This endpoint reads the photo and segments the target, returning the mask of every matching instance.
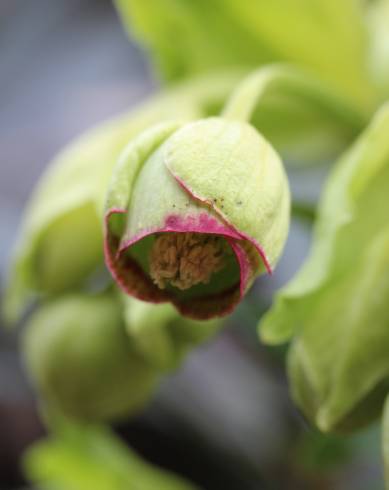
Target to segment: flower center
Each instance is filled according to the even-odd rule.
[[[182,290],[186,290],[195,285],[200,283],[207,284],[210,280],[212,274],[221,270],[225,266],[224,256],[226,249],[226,241],[221,237],[207,234],[186,232],[187,233],[162,233],[156,239],[152,247],[150,254],[150,274],[154,282],[160,289],[164,289],[168,283]]]

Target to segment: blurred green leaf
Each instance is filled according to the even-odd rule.
[[[151,52],[158,67],[168,81],[230,66],[241,66],[252,67],[275,61],[288,61],[305,67],[336,88],[346,97],[362,108],[370,107],[375,97],[367,74],[366,65],[368,44],[364,22],[362,5],[354,0],[254,0],[215,0],[211,2],[204,0],[148,0],[115,0],[117,7],[127,29],[135,33]]]
[[[195,490],[195,486],[181,478],[161,469],[155,467],[141,460],[137,454],[127,447],[106,428],[99,426],[71,425],[69,423],[57,430],[55,436],[34,445],[26,454],[24,460],[24,467],[27,478],[43,490],[143,490]]]
[[[389,0],[376,0],[373,2],[369,2],[369,7],[367,10],[366,17],[369,35],[370,51],[368,62],[368,67],[371,72],[381,98],[385,101],[389,96],[389,8]]]
[[[125,330],[122,306],[114,293],[108,293],[93,295],[71,293],[44,304],[32,315],[23,337],[23,353],[28,371],[45,405],[78,420],[95,421],[113,420],[126,417],[140,410],[152,395],[159,377],[158,372],[136,352]]]
[[[370,126],[335,168],[326,187],[321,204],[311,253],[300,273],[277,296],[274,305],[262,321],[261,330],[262,339],[270,343],[278,343],[295,336],[289,354],[289,370],[294,398],[307,415],[323,430],[347,429],[362,425],[379,414],[389,383],[389,320],[388,309],[389,287],[389,233],[387,203],[389,187],[389,106],[385,106],[376,116]]]

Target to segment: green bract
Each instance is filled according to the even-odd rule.
[[[202,319],[225,315],[233,309],[243,296],[257,275],[266,270],[271,271],[280,255],[288,233],[290,199],[288,185],[281,161],[269,143],[249,124],[220,118],[210,118],[191,123],[165,123],[150,129],[131,142],[123,153],[113,174],[106,206],[106,262],[117,282],[126,293],[147,301],[157,303],[170,301],[186,316]]]
[[[389,190],[389,106],[384,106],[376,116],[370,126],[335,168],[330,178],[321,203],[311,255],[298,276],[278,294],[274,305],[262,322],[262,338],[271,343],[283,342],[294,335],[289,356],[289,370],[294,398],[308,416],[323,430],[343,429],[361,425],[380,413],[389,385],[389,319],[387,313],[389,293],[389,231],[387,202]]]
[[[134,349],[126,333],[120,304],[116,298],[110,294],[91,296],[72,293],[41,307],[33,316],[27,328],[23,341],[23,349],[29,373],[48,406],[72,418],[90,420],[109,420],[129,415],[143,406],[150,396],[157,380],[156,371]]]

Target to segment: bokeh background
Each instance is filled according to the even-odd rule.
[[[379,428],[375,427],[351,437],[323,436],[307,425],[290,400],[284,368],[284,349],[271,349],[260,345],[256,333],[257,317],[267,308],[274,290],[287,281],[298,268],[309,247],[311,220],[302,218],[294,221],[284,256],[273,278],[261,279],[215,340],[192,353],[181,370],[166,379],[148,407],[140,416],[115,426],[116,432],[146,460],[185,476],[205,489],[238,490],[279,489],[383,489],[380,465]],[[22,212],[32,188],[50,160],[60,148],[85,129],[138,104],[158,89],[158,81],[149,66],[146,53],[132,40],[127,39],[110,0],[0,0],[0,277],[3,285]],[[37,413],[36,400],[18,355],[18,336],[20,327],[15,333],[0,328],[0,490],[29,488],[21,470],[21,458],[25,449],[45,433]],[[301,201],[315,204],[327,169],[325,165],[308,170],[289,170],[292,188]]]

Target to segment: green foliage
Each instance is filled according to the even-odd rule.
[[[107,420],[131,414],[148,400],[159,374],[177,367],[190,349],[212,336],[220,323],[183,320],[170,304],[151,306],[113,292],[91,295],[92,280],[103,267],[103,211],[108,183],[119,156],[130,141],[135,141],[126,175],[114,176],[108,196],[110,243],[119,248],[133,224],[150,228],[163,221],[172,206],[204,211],[203,199],[225,224],[242,233],[237,239],[254,237],[270,256],[270,263],[276,262],[286,238],[288,209],[287,185],[274,154],[252,141],[234,161],[235,152],[247,135],[237,120],[248,120],[282,153],[294,159],[324,160],[338,152],[362,130],[371,114],[389,94],[389,0],[366,1],[344,0],[114,0],[127,29],[136,33],[154,58],[155,64],[167,82],[187,79],[128,114],[104,124],[87,133],[60,154],[43,177],[32,198],[25,217],[5,305],[6,317],[15,322],[32,298],[44,299],[28,325],[23,344],[28,368],[46,406],[80,420]],[[312,251],[300,273],[277,295],[274,305],[262,321],[261,334],[266,343],[276,344],[291,340],[288,368],[293,398],[308,418],[323,431],[345,431],[361,427],[379,415],[389,388],[389,234],[387,200],[389,188],[389,105],[384,106],[331,173],[318,212]],[[102,427],[78,426],[64,422],[54,426],[55,437],[32,448],[26,459],[26,473],[40,486],[59,490],[104,489],[174,490],[194,488],[187,483],[146,465]],[[313,439],[308,446],[307,466],[322,466],[335,451],[346,449],[337,438]],[[389,409],[385,406],[383,450],[388,468]],[[190,198],[179,186],[166,198],[171,173],[191,191]],[[193,296],[181,295],[193,317],[198,308]],[[147,184],[138,187],[138,198],[132,201],[131,178]],[[265,173],[256,163],[265,161],[264,153],[272,161]],[[217,281],[224,286],[237,277],[229,273]],[[113,208],[126,209],[126,220],[121,222]],[[235,207],[242,194],[247,205],[244,211]],[[245,73],[260,66],[257,70],[233,90]],[[152,162],[141,176],[140,168],[149,156]],[[218,113],[227,100],[222,118],[208,118]],[[142,131],[159,123],[156,133]],[[215,195],[225,203],[219,208],[214,202]],[[154,164],[162,155],[164,167]],[[116,248],[111,261],[121,256]],[[139,273],[133,280],[139,286]]]
[[[206,0],[116,0],[116,4],[126,27],[131,33],[135,32],[150,51],[158,68],[169,81],[232,66],[254,67],[274,61],[287,61],[306,68],[320,77],[360,107],[370,107],[375,97],[366,71],[367,56],[366,27],[363,21],[363,8],[357,1],[350,0],[274,0],[270,2],[266,0],[217,0],[210,2]]]
[[[369,127],[337,165],[329,179],[319,210],[312,251],[300,273],[277,295],[274,306],[262,321],[261,338],[270,343],[282,342],[294,336],[289,356],[289,372],[294,398],[308,416],[323,430],[347,429],[364,424],[379,414],[389,385],[389,327],[387,311],[387,302],[389,295],[389,232],[386,206],[389,184],[389,106],[385,106],[377,115]]]
[[[24,458],[24,464],[25,472],[30,481],[38,485],[41,490],[128,490],[195,490],[195,486],[179,477],[148,464],[141,460],[137,454],[126,446],[107,429],[101,426],[93,426],[77,425],[62,421],[60,426],[54,425],[54,435],[48,439],[37,443],[29,449]]]

